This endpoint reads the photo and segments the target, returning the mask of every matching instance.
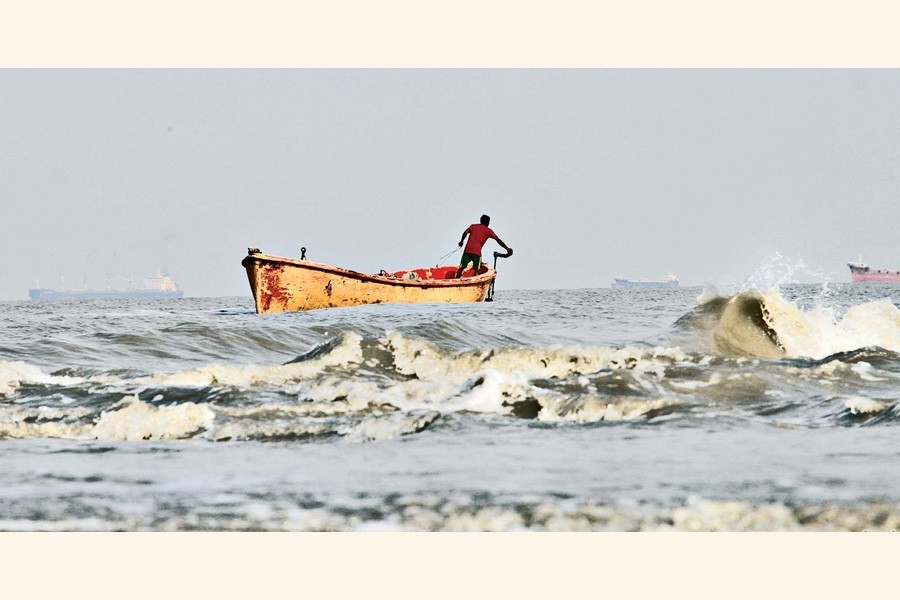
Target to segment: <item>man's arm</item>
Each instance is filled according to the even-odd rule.
[[[512,253],[512,249],[509,247],[495,234],[493,237],[501,247],[503,247],[508,253]]]
[[[465,239],[466,235],[470,233],[470,228],[466,228],[466,229],[463,233],[459,242],[459,247],[462,247]]]

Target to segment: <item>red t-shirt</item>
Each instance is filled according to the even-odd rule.
[[[464,253],[477,255],[481,255],[482,248],[488,239],[497,239],[496,234],[487,226],[478,223],[470,225],[466,230],[469,234],[467,242],[465,246]]]

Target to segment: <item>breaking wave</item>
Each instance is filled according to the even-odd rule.
[[[727,297],[701,298],[697,308],[680,319],[676,325],[692,330],[705,347],[724,354],[772,359],[789,358],[806,358],[819,359],[869,348],[877,348],[900,354],[900,310],[887,298],[850,307],[843,315],[839,316],[833,308],[821,307],[805,310],[782,297],[778,291],[770,289],[763,292],[749,290]]]

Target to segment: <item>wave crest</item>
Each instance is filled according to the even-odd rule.
[[[879,348],[895,353],[900,352],[900,310],[887,298],[852,306],[841,316],[837,316],[834,310],[823,306],[804,311],[772,288],[763,292],[748,290],[729,297],[702,298],[697,308],[680,319],[676,325],[694,331],[716,351],[723,354],[771,359],[790,358],[805,358],[820,359],[865,348]]]

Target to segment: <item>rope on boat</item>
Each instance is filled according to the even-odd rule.
[[[457,247],[452,250],[446,254],[437,259],[435,267],[440,266],[440,262],[444,260],[446,258],[458,251],[461,248]]]

